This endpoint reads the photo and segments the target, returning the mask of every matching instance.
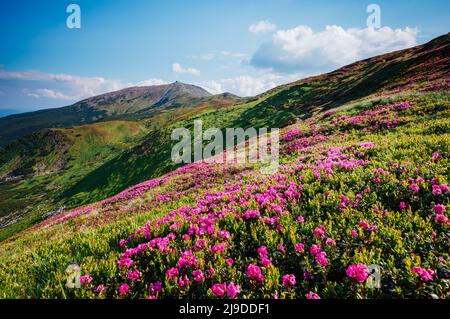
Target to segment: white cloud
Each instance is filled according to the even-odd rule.
[[[134,85],[139,86],[149,86],[162,85],[167,84],[169,83],[161,79],[150,78],[152,79],[147,79],[139,82]]]
[[[262,93],[279,85],[295,81],[305,76],[299,73],[291,74],[281,74],[275,73],[270,70],[259,71],[256,76],[242,75],[234,77],[220,79],[200,82],[196,84],[204,88],[213,94],[217,94],[225,92],[230,92],[242,96],[253,96]]]
[[[242,53],[232,52],[230,51],[224,50],[220,52],[222,55],[230,57],[239,58],[243,58],[248,57],[248,54]]]
[[[178,63],[174,63],[173,65],[172,63],[172,71],[179,74],[190,74],[196,76],[200,75],[200,71],[198,69],[187,67],[187,68],[180,66],[182,65]]]
[[[264,33],[269,31],[273,31],[277,29],[276,25],[266,20],[262,20],[254,24],[253,24],[249,26],[248,31],[254,34]]]
[[[301,25],[292,29],[278,30],[272,37],[271,41],[263,44],[254,54],[251,59],[251,64],[258,67],[267,68],[273,68],[278,71],[321,70],[342,66],[352,62],[372,56],[410,47],[415,46],[418,30],[409,28],[401,29],[393,29],[386,27],[376,30],[371,28],[359,29],[355,28],[345,29],[337,25],[327,26],[324,31],[314,32],[310,27]]]
[[[36,98],[41,98],[41,97],[45,98],[61,100],[72,100],[77,98],[73,96],[70,96],[64,94],[64,93],[57,91],[44,88],[46,89],[41,89],[31,90],[31,91],[24,89],[24,93],[28,96]]]
[[[202,53],[204,54],[188,55],[187,58],[201,60],[210,60],[214,59],[216,55],[213,53]]]
[[[0,80],[12,80],[19,81],[19,86],[23,88],[22,91],[26,96],[37,98],[45,98],[59,100],[72,100],[74,101],[108,92],[119,90],[131,86],[144,86],[165,84],[168,83],[160,79],[156,79],[152,78],[135,83],[124,82],[120,80],[100,77],[85,77],[59,73],[49,73],[38,71],[10,71],[0,70]],[[32,89],[28,88],[30,80],[33,84],[33,87],[39,86]]]

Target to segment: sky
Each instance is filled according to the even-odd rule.
[[[364,58],[424,43],[450,31],[450,2],[439,0],[420,1],[414,0],[402,1],[268,0],[90,0],[15,0],[0,0],[0,113],[19,112],[69,105],[84,98],[130,86],[155,85],[180,81],[201,86],[214,94],[227,91],[242,96],[253,96],[278,85],[316,74],[331,71],[339,67]],[[80,9],[80,28],[69,28],[67,22],[73,11],[67,12],[69,4],[77,4]],[[368,19],[375,11],[367,12],[367,6],[375,3],[380,9],[380,24],[368,25]]]

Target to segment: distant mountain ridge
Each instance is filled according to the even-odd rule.
[[[0,146],[4,146],[19,138],[46,128],[69,127],[75,125],[87,124],[109,119],[125,119],[144,118],[167,109],[200,105],[219,102],[230,105],[241,98],[234,95],[219,95],[215,96],[198,86],[177,82],[173,83],[153,86],[132,87],[88,98],[68,106],[57,108],[6,116],[0,119]]]

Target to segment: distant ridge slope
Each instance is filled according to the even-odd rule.
[[[0,119],[0,146],[4,146],[25,135],[47,128],[66,127],[83,124],[87,124],[107,119],[136,118],[138,112],[140,117],[159,111],[169,108],[188,106],[201,103],[212,97],[210,93],[197,86],[178,82],[174,83],[154,86],[132,87],[88,98],[69,106],[7,116]],[[222,99],[232,101],[238,97],[222,97]]]

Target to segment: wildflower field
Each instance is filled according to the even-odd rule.
[[[197,163],[187,165],[160,177],[134,186],[108,199],[56,215],[0,243],[0,298],[11,298],[310,298],[450,298],[449,223],[450,105],[447,78],[436,86],[378,95],[343,104],[331,110],[317,112],[312,116],[282,129],[280,136],[280,168],[275,174],[262,175],[257,165]],[[71,289],[66,287],[68,265],[76,263],[81,269],[80,288]],[[372,263],[381,267],[380,288],[367,286]]]

